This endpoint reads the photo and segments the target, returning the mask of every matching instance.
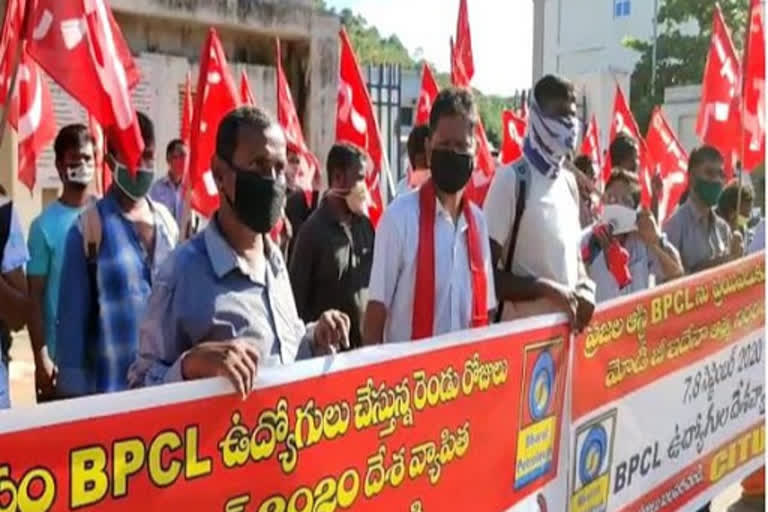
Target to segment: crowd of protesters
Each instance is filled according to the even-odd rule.
[[[522,158],[497,169],[482,209],[464,195],[475,165],[477,110],[470,91],[446,88],[434,100],[428,124],[414,128],[408,142],[409,171],[375,229],[367,215],[366,153],[351,144],[334,144],[326,158],[327,191],[306,192],[295,188],[296,160],[279,125],[259,108],[241,107],[227,114],[219,126],[211,167],[221,200],[219,210],[201,231],[179,244],[184,214],[183,176],[188,147],[178,139],[166,145],[167,176],[155,182],[155,140],[153,122],[141,112],[138,117],[145,149],[139,162],[124,162],[110,145],[107,157],[114,183],[100,200],[91,195],[95,171],[94,141],[85,125],[62,127],[54,143],[55,164],[63,185],[62,195],[34,220],[26,243],[15,211],[8,198],[0,201],[0,337],[4,346],[0,371],[0,407],[9,407],[8,358],[11,332],[28,326],[34,357],[38,402],[216,376],[228,377],[238,392],[247,396],[261,367],[291,364],[295,360],[381,343],[405,342],[500,321],[564,311],[577,332],[588,326],[596,304],[724,263],[764,247],[764,220],[751,218],[753,194],[749,187],[725,183],[723,156],[713,147],[701,146],[689,155],[687,196],[662,226],[651,209],[641,207],[637,141],[622,133],[611,142],[609,151],[614,168],[599,198],[594,194],[597,171],[588,157],[575,154],[579,133],[574,86],[567,80],[548,74],[534,86]]]

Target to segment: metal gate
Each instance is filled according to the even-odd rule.
[[[400,116],[401,98],[401,69],[399,65],[381,64],[368,66],[366,70],[367,80],[367,87],[370,94],[382,139],[383,149],[389,163],[389,174],[387,183],[382,183],[382,190],[386,189],[387,202],[392,199],[397,177],[401,175],[401,120]]]

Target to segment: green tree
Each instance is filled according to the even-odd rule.
[[[652,41],[645,41],[629,38],[623,43],[642,54],[631,77],[630,98],[631,107],[642,132],[646,131],[653,108],[664,102],[664,88],[673,86],[699,84],[701,80],[709,47],[713,12],[716,4],[714,0],[662,0],[657,17],[659,31],[657,39],[657,58],[655,87],[651,88],[652,48]],[[741,49],[748,12],[748,0],[719,0],[726,23],[732,32],[732,38],[737,49]],[[698,30],[687,30],[693,22],[697,25]]]

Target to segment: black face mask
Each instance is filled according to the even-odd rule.
[[[469,180],[474,169],[474,155],[466,153],[459,153],[452,150],[440,149],[434,149],[431,153],[430,164],[431,176],[434,183],[437,188],[446,193],[453,194],[465,187]]]
[[[224,194],[228,202],[235,212],[241,222],[257,233],[268,233],[275,225],[281,216],[286,194],[286,185],[281,181],[260,176],[257,172],[243,170],[229,164],[236,174],[235,191],[234,201]]]

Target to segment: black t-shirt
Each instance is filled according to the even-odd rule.
[[[350,344],[354,349],[362,345],[362,321],[368,298],[368,287],[372,265],[375,230],[366,216],[353,215],[348,223],[341,224],[335,218],[328,203],[324,200],[317,210],[307,219],[295,240],[289,268],[294,295],[299,316],[306,322],[316,321],[322,313],[330,309],[336,309],[349,315],[351,321]]]

